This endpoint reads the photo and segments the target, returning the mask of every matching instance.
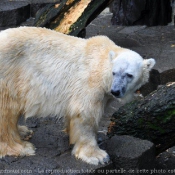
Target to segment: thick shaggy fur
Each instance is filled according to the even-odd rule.
[[[8,155],[34,155],[35,151],[34,147],[31,143],[22,140],[20,135],[24,135],[25,132],[30,132],[24,127],[17,127],[18,118],[22,113],[27,118],[32,116],[43,117],[50,115],[61,117],[65,117],[66,130],[70,136],[70,143],[75,145],[72,152],[76,157],[88,163],[94,164],[103,163],[109,159],[107,153],[99,148],[96,141],[96,134],[99,121],[103,113],[104,107],[106,100],[105,96],[110,93],[113,79],[112,72],[114,62],[112,60],[122,53],[130,51],[117,46],[105,36],[99,36],[88,39],[82,39],[58,33],[44,28],[24,27],[19,28],[6,30],[0,33],[0,123],[0,157]],[[143,65],[140,65],[139,72],[139,78],[142,76],[147,78],[143,82],[139,79],[139,86],[148,80],[148,73],[144,73]]]

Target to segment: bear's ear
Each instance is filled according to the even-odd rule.
[[[152,58],[148,59],[144,59],[144,68],[145,68],[150,71],[152,69],[156,62],[154,62],[156,61]]]
[[[109,58],[111,62],[112,62],[115,57],[115,52],[114,51],[110,51],[109,54]]]

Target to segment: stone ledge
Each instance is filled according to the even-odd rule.
[[[0,3],[0,27],[14,27],[19,25],[24,22],[31,17],[34,17],[38,10],[48,4],[53,3],[60,3],[60,0],[10,0],[1,0]]]
[[[115,166],[115,170],[119,170],[126,174],[130,174],[129,173],[133,174],[144,169],[148,171],[154,167],[155,155],[155,153],[154,144],[149,141],[145,140],[143,140],[129,136],[113,136],[107,143],[106,148],[111,158],[111,159]],[[133,172],[128,172],[131,171]]]
[[[9,27],[16,26],[25,21],[30,17],[30,5],[26,2],[0,2],[0,27]]]

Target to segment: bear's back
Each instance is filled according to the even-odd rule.
[[[80,50],[82,45],[85,43],[85,40],[71,36],[69,36],[47,29],[43,28],[29,27],[19,27],[21,28],[8,29],[4,31],[0,32],[0,39],[1,43],[0,48],[0,59],[8,59],[10,53],[11,57],[17,55],[18,60],[20,56],[25,55],[25,59],[31,58],[31,59],[36,57],[38,53],[40,55],[42,51],[43,53],[44,54],[48,54],[52,53],[52,55],[59,55],[63,53],[66,55],[68,51],[70,53],[68,58],[70,58],[71,53],[74,49],[75,47]],[[1,55],[5,53],[5,56]],[[30,55],[29,57],[27,56]],[[65,55],[64,58],[66,57]]]

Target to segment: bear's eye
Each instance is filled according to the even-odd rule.
[[[133,78],[133,75],[127,73],[127,77],[132,78]]]
[[[112,72],[113,76],[115,75],[115,72]]]

